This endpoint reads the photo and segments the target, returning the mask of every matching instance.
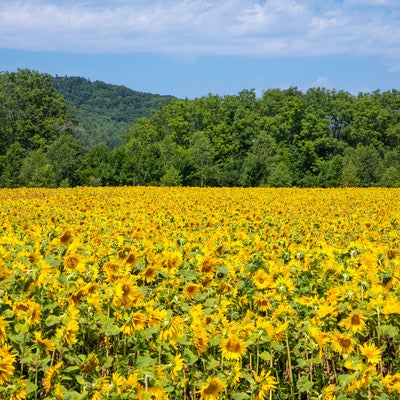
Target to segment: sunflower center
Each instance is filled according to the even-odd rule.
[[[360,325],[361,322],[360,319],[359,315],[356,314],[352,316],[351,319],[351,324],[354,325]]]
[[[347,348],[351,347],[351,340],[347,338],[339,338],[339,343],[342,348]]]
[[[204,394],[208,395],[212,395],[218,393],[219,389],[218,384],[214,382],[210,382],[210,383],[204,391]]]
[[[226,344],[226,347],[229,352],[235,353],[239,353],[241,349],[240,342],[239,342],[236,340],[231,338],[231,339],[228,340]]]

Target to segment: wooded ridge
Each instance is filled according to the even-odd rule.
[[[322,88],[311,88],[304,93],[296,88],[267,90],[258,98],[254,90],[244,90],[235,95],[220,96],[211,94],[191,100],[136,92],[122,86],[110,85],[103,82],[91,82],[83,78],[56,77],[30,70],[0,73],[0,185],[8,187],[27,186],[128,185],[252,186],[338,187],[343,186],[400,186],[400,92],[396,90],[353,95],[347,92]]]

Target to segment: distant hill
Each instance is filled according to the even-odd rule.
[[[91,81],[81,77],[61,77],[57,76],[53,78],[53,84],[57,91],[65,97],[67,101],[76,111],[76,116],[83,131],[83,141],[88,149],[100,143],[104,143],[112,149],[122,143],[119,135],[129,129],[133,122],[142,117],[150,117],[152,110],[158,109],[161,106],[169,103],[175,98],[172,96],[164,96],[157,94],[144,93],[132,90],[124,86],[108,84],[101,81]]]

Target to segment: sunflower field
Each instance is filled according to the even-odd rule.
[[[32,189],[0,189],[0,204],[0,399],[179,399],[233,399],[400,399],[400,189],[242,189],[121,187],[117,188]]]

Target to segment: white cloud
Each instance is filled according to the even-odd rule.
[[[194,57],[201,55],[233,55],[264,56],[331,55],[336,54],[386,56],[400,53],[400,5],[397,0],[344,0],[340,2],[333,0],[318,1],[306,0],[268,0],[264,1],[246,0],[131,0],[97,1],[3,0],[0,4],[0,47],[7,48],[85,53],[108,52],[124,53],[141,51]]]

